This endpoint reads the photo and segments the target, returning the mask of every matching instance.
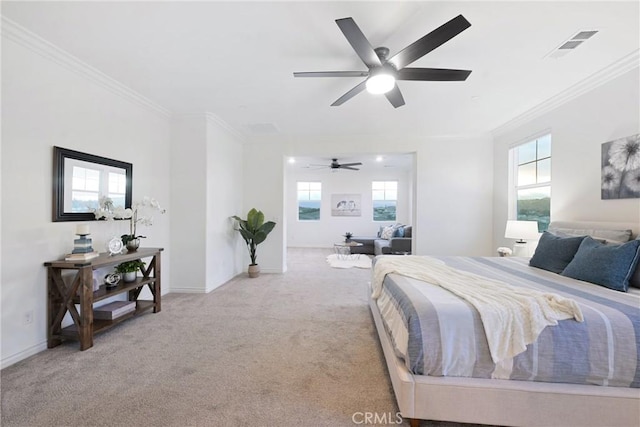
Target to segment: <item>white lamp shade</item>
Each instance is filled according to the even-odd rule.
[[[79,235],[86,235],[90,234],[90,230],[89,225],[85,224],[81,224],[76,226],[76,234]]]
[[[505,234],[505,238],[516,239],[520,240],[531,239],[537,239],[539,234],[538,233],[538,225],[537,221],[526,221],[508,220],[506,225]]]
[[[369,77],[366,82],[366,88],[369,93],[376,94],[382,94],[388,92],[394,88],[395,82],[395,78],[390,74],[383,73],[379,73]]]

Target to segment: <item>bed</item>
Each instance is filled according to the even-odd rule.
[[[374,264],[370,306],[401,415],[411,420],[412,427],[419,425],[419,420],[436,420],[497,425],[575,426],[640,426],[640,289],[630,288],[628,292],[617,291],[553,272],[529,266],[529,259],[512,257],[501,258],[429,257],[466,274],[485,277],[527,289],[558,295],[578,304],[583,321],[579,322],[572,318],[558,320],[557,325],[544,328],[535,341],[527,346],[524,352],[496,363],[483,334],[482,320],[473,305],[438,286],[396,272],[385,275],[380,285],[376,284],[376,266],[381,258]],[[610,236],[604,230],[633,229],[632,239],[637,237],[638,225],[613,223],[551,223],[552,232],[565,237],[587,234],[604,241]],[[418,332],[408,332],[411,324],[417,324]]]

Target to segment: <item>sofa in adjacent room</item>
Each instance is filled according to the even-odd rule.
[[[407,254],[411,253],[412,247],[412,226],[408,225],[401,225],[397,224],[392,226],[381,227],[376,236],[355,236],[350,239],[364,245],[351,248],[351,253],[356,254],[358,253],[363,254],[377,255],[388,254]]]

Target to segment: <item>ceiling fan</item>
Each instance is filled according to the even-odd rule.
[[[337,159],[338,158],[333,158],[331,163],[328,165],[310,165],[308,166],[324,167],[328,167],[333,170],[343,169],[352,170],[359,170],[359,168],[352,167],[355,166],[359,166],[363,164],[361,162],[347,163],[340,164]]]
[[[335,101],[331,106],[339,106],[361,92],[366,88],[371,93],[383,93],[396,109],[406,103],[396,83],[397,80],[429,81],[464,81],[471,74],[470,70],[427,68],[405,68],[409,65],[448,41],[472,25],[462,15],[458,15],[389,58],[389,49],[385,47],[373,48],[353,19],[349,17],[335,20],[337,24],[350,44],[367,67],[369,71],[342,71],[294,72],[294,77],[368,77]]]

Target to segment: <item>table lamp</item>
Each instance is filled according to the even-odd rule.
[[[505,234],[505,238],[516,239],[513,250],[513,256],[529,256],[525,239],[538,239],[538,225],[537,221],[526,221],[508,220],[506,225]]]
[[[92,244],[92,240],[93,239],[86,237],[90,235],[90,230],[88,225],[82,224],[76,226],[76,233],[80,238],[74,240],[74,248],[71,254],[84,254],[93,252]]]

